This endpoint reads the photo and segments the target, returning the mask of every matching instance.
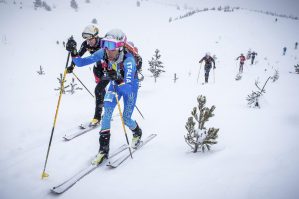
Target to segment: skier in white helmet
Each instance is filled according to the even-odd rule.
[[[93,118],[90,123],[90,126],[94,126],[99,124],[101,119],[105,93],[106,93],[105,89],[109,82],[108,80],[103,80],[102,75],[103,77],[103,70],[101,61],[98,61],[93,67],[93,71],[96,84],[97,84],[94,91],[96,100],[95,101],[95,110]],[[82,37],[86,40],[81,44],[80,50],[79,48],[78,55],[80,56],[84,55],[87,51],[91,54],[92,54],[101,48],[101,39],[103,39],[99,37],[99,29],[94,25],[89,25],[84,28],[84,29],[82,33]],[[74,69],[75,65],[72,61],[71,67],[70,65],[67,69],[67,73],[72,73]],[[67,43],[70,44],[70,42]]]
[[[71,52],[73,61],[78,67],[81,67],[104,59],[105,66],[103,79],[106,79],[110,81],[110,85],[104,99],[104,115],[103,115],[99,141],[100,145],[98,154],[92,163],[95,164],[99,164],[106,158],[108,158],[110,138],[110,126],[112,114],[117,104],[115,92],[116,92],[119,98],[123,97],[124,104],[123,115],[124,124],[130,128],[133,134],[132,147],[135,148],[140,144],[140,140],[142,135],[142,131],[136,121],[131,118],[132,114],[134,110],[137,97],[138,89],[137,67],[135,59],[132,53],[128,52],[125,48],[127,40],[126,36],[120,29],[114,29],[109,31],[101,41],[101,47],[98,51],[94,52],[92,56],[81,58],[76,51],[76,42],[72,40],[67,50]]]

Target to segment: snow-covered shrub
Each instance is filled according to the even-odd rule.
[[[91,23],[96,24],[98,23],[96,18],[92,19]]]
[[[188,118],[188,120],[185,126],[188,135],[184,136],[186,143],[190,146],[194,153],[196,153],[200,149],[203,153],[206,149],[210,150],[211,146],[217,143],[216,139],[218,138],[218,133],[219,129],[215,128],[210,128],[207,130],[205,126],[205,124],[209,119],[210,118],[214,116],[214,114],[213,113],[216,107],[214,105],[210,108],[205,107],[206,101],[206,97],[201,95],[197,97],[198,107],[194,107],[191,113],[192,116]],[[196,122],[197,123],[197,127],[195,127]]]
[[[259,99],[265,92],[265,87],[267,83],[271,77],[272,76],[268,77],[268,78],[261,89],[259,85],[258,86],[259,82],[257,79],[255,82],[255,84],[258,89],[258,91],[252,91],[252,93],[251,94],[247,96],[246,100],[248,101],[248,106],[254,108],[260,108]]]
[[[279,78],[279,71],[277,70],[275,70],[275,72],[273,76],[271,77],[272,81],[273,82],[277,81]]]
[[[298,64],[294,66],[295,70],[296,73],[299,74],[299,64]]]
[[[71,0],[70,5],[73,9],[75,9],[76,12],[78,9],[78,5],[76,1],[77,0]]]

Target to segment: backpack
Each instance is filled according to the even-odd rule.
[[[125,51],[126,51],[133,54],[134,58],[135,58],[136,66],[138,72],[141,72],[142,68],[142,59],[140,55],[138,53],[138,48],[134,46],[135,45],[131,42],[126,42],[125,45]]]

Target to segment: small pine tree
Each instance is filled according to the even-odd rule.
[[[73,9],[75,9],[76,12],[78,9],[78,5],[76,1],[77,0],[71,0],[70,5]]]
[[[76,90],[82,90],[83,88],[78,87],[76,83],[75,84],[75,80],[76,79],[72,78],[72,81],[69,86],[70,86],[70,89],[65,91],[73,95],[74,94]]]
[[[155,83],[156,81],[156,80],[160,75],[163,71],[164,72],[166,71],[162,70],[164,68],[163,63],[164,62],[160,61],[161,55],[159,53],[161,52],[157,49],[155,50],[155,54],[152,58],[150,62],[149,60],[149,64],[150,68],[148,70],[152,73],[154,78],[155,78]]]
[[[264,84],[262,88],[260,88],[258,80],[255,81],[255,84],[258,89],[258,91],[252,91],[252,93],[251,94],[247,96],[246,100],[248,101],[248,106],[254,108],[260,108],[259,99],[265,92],[265,87],[267,83],[271,77],[272,76],[268,77],[268,78]]]
[[[45,75],[45,73],[41,65],[40,66],[40,67],[39,71],[36,72],[40,75]]]
[[[42,7],[42,1],[40,0],[36,0],[33,2],[35,10],[40,7]]]
[[[50,11],[51,11],[51,7],[44,1],[42,3],[42,8],[43,6],[45,10]]]
[[[137,7],[140,7],[140,3],[141,5],[140,1],[137,1],[136,5],[137,3]]]
[[[175,84],[176,82],[176,81],[178,78],[175,72],[174,76],[174,80],[173,78],[174,82]]]
[[[98,23],[96,18],[92,19],[92,22],[90,23],[97,24]]]
[[[63,81],[63,76],[60,72],[60,77],[57,78],[58,82],[59,80],[59,85],[61,85],[57,88],[53,90],[60,91],[61,91],[63,95],[64,93],[65,95],[65,89],[69,87],[69,85],[65,86],[65,84],[66,80]]]
[[[216,139],[218,138],[218,133],[219,129],[214,128],[210,128],[206,130],[205,124],[209,119],[210,118],[214,116],[214,114],[213,113],[216,107],[214,105],[210,108],[205,107],[206,101],[206,97],[201,95],[197,97],[198,107],[194,107],[191,113],[192,117],[189,117],[185,127],[187,131],[187,135],[185,136],[184,136],[186,143],[190,146],[194,153],[195,153],[200,149],[204,153],[206,149],[210,151],[211,145],[212,145],[217,143]],[[195,119],[198,125],[196,129],[195,128],[195,124],[196,124],[193,119]]]
[[[295,70],[296,73],[299,74],[299,64],[298,64],[294,66]]]
[[[90,0],[87,0],[84,2],[89,3],[90,3]]]
[[[273,76],[271,77],[272,81],[273,82],[277,81],[279,78],[279,71],[277,70],[275,70],[275,72]]]

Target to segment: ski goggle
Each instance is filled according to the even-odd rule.
[[[124,42],[117,41],[111,40],[102,39],[101,42],[101,47],[105,49],[111,50],[112,51],[124,46]]]
[[[93,38],[94,36],[92,34],[88,33],[82,33],[82,36],[83,38],[88,40]]]

